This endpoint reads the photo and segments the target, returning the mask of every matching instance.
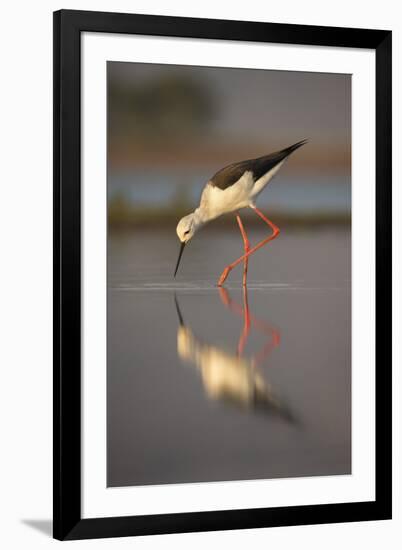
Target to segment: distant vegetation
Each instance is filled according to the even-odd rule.
[[[129,84],[114,80],[110,82],[108,93],[109,117],[109,130],[112,138],[122,132],[127,133],[133,138],[137,137],[149,143],[160,141],[175,140],[179,135],[181,140],[206,130],[216,113],[215,100],[211,95],[208,89],[199,81],[181,74],[164,75],[138,84],[134,82]]]

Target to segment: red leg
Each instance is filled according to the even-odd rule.
[[[224,305],[234,312],[238,314],[242,317],[244,321],[243,325],[243,329],[238,341],[238,347],[237,349],[239,357],[243,352],[248,339],[249,334],[251,325],[251,318],[249,311],[248,299],[247,292],[247,288],[245,285],[243,288],[243,307],[238,304],[232,300],[229,294],[225,288],[219,286],[219,291],[221,300]]]
[[[259,366],[271,353],[275,348],[279,346],[280,342],[280,333],[278,329],[272,328],[271,338],[264,346],[260,352],[254,355],[254,362],[255,366]]]
[[[250,317],[248,301],[247,288],[245,284],[243,287],[243,301],[244,305],[243,309],[244,317],[244,323],[242,333],[239,339],[238,346],[238,356],[242,355],[244,349],[247,342],[250,330]]]
[[[245,253],[249,252],[250,248],[250,245],[247,234],[243,225],[240,215],[237,215],[236,218],[243,238],[244,246],[244,251]],[[246,286],[247,282],[248,261],[248,257],[245,257],[244,260],[243,281],[243,286]]]
[[[219,287],[219,294],[222,302],[225,307],[231,308],[232,306],[232,301],[227,291],[224,287]]]
[[[243,329],[238,342],[238,356],[243,353],[252,326],[257,330],[265,334],[269,339],[260,352],[255,354],[253,357],[256,366],[262,363],[270,354],[274,349],[280,345],[281,331],[265,321],[262,321],[254,317],[249,311],[247,291],[247,287],[243,287],[243,307],[232,300],[227,290],[223,287],[219,287],[220,298],[223,304],[236,314],[242,317],[244,321]]]
[[[266,238],[252,248],[246,253],[225,268],[218,282],[218,286],[221,286],[223,284],[231,270],[240,263],[246,259],[252,254],[262,247],[267,244],[278,236],[280,232],[279,228],[272,222],[259,210],[255,207],[252,207],[255,211],[263,220],[263,221],[269,225],[273,232],[270,236]]]
[[[280,344],[280,331],[272,325],[265,321],[258,319],[252,314],[248,313],[250,323],[255,329],[272,337],[274,341],[275,347]],[[232,312],[243,318],[244,318],[244,307],[237,303],[232,300],[226,288],[224,287],[219,287],[219,292],[221,300],[224,306],[228,307]]]

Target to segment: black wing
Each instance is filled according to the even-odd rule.
[[[238,181],[243,175],[247,171],[251,172],[255,181],[257,180],[272,169],[281,162],[293,152],[307,142],[307,140],[303,140],[285,149],[255,159],[251,159],[231,164],[218,171],[211,179],[210,182],[213,186],[223,190],[226,189]]]

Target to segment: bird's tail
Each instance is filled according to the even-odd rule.
[[[286,153],[286,157],[287,156],[289,155],[300,147],[307,143],[308,143],[308,139],[304,139],[286,148],[281,151],[282,153]]]

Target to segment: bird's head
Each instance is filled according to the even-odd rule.
[[[196,226],[194,213],[191,213],[180,220],[177,226],[176,231],[180,241],[183,243],[187,243],[194,235],[196,230]]]
[[[200,225],[200,224],[195,213],[191,213],[180,220],[177,226],[176,230],[178,237],[181,242],[181,246],[180,248],[179,255],[176,266],[174,275],[175,277],[179,266],[182,254],[185,246],[194,235]]]

